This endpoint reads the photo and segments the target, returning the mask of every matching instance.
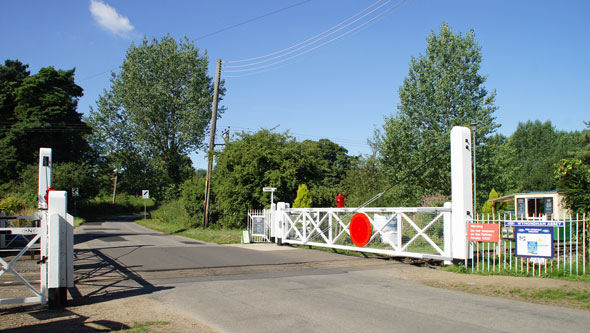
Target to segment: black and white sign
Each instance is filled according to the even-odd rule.
[[[149,190],[142,190],[142,196],[144,200],[150,199],[149,198]]]
[[[78,187],[74,187],[73,189],[72,187],[72,196],[75,197],[79,197],[79,189]]]
[[[252,220],[252,227],[253,225],[252,234],[254,236],[265,236],[264,223],[264,217],[253,217]]]

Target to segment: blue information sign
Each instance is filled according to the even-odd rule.
[[[563,221],[505,221],[504,224],[506,226],[522,226],[541,227],[561,227],[565,226],[565,222]]]
[[[517,226],[515,229],[515,233],[516,257],[553,258],[553,227],[537,227]]]

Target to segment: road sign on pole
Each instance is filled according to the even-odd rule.
[[[147,201],[149,198],[149,190],[142,190],[142,196],[144,200],[144,219],[148,218],[147,217]]]

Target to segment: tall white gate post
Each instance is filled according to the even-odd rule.
[[[471,255],[468,253],[467,234],[467,220],[472,218],[473,214],[472,190],[471,133],[470,128],[464,127],[454,127],[451,131],[451,172],[452,194],[452,238],[451,255],[454,260],[463,260],[470,259]]]
[[[73,218],[67,214],[67,191],[50,191],[49,196],[47,235],[47,274],[48,302],[49,306],[61,307],[66,305],[67,300],[67,288],[73,286]]]
[[[282,247],[283,243],[282,242],[285,237],[286,229],[285,231],[284,210],[289,208],[291,206],[287,203],[283,202],[278,202],[276,205],[276,209],[274,213],[274,221],[273,226],[275,234],[276,244]]]
[[[39,155],[39,162],[38,185],[38,208],[41,210],[47,210],[47,203],[45,198],[46,190],[51,186],[51,182],[52,154],[52,148],[40,148]]]

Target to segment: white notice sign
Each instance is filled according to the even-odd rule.
[[[150,199],[149,198],[149,190],[142,190],[142,196],[144,200]]]

